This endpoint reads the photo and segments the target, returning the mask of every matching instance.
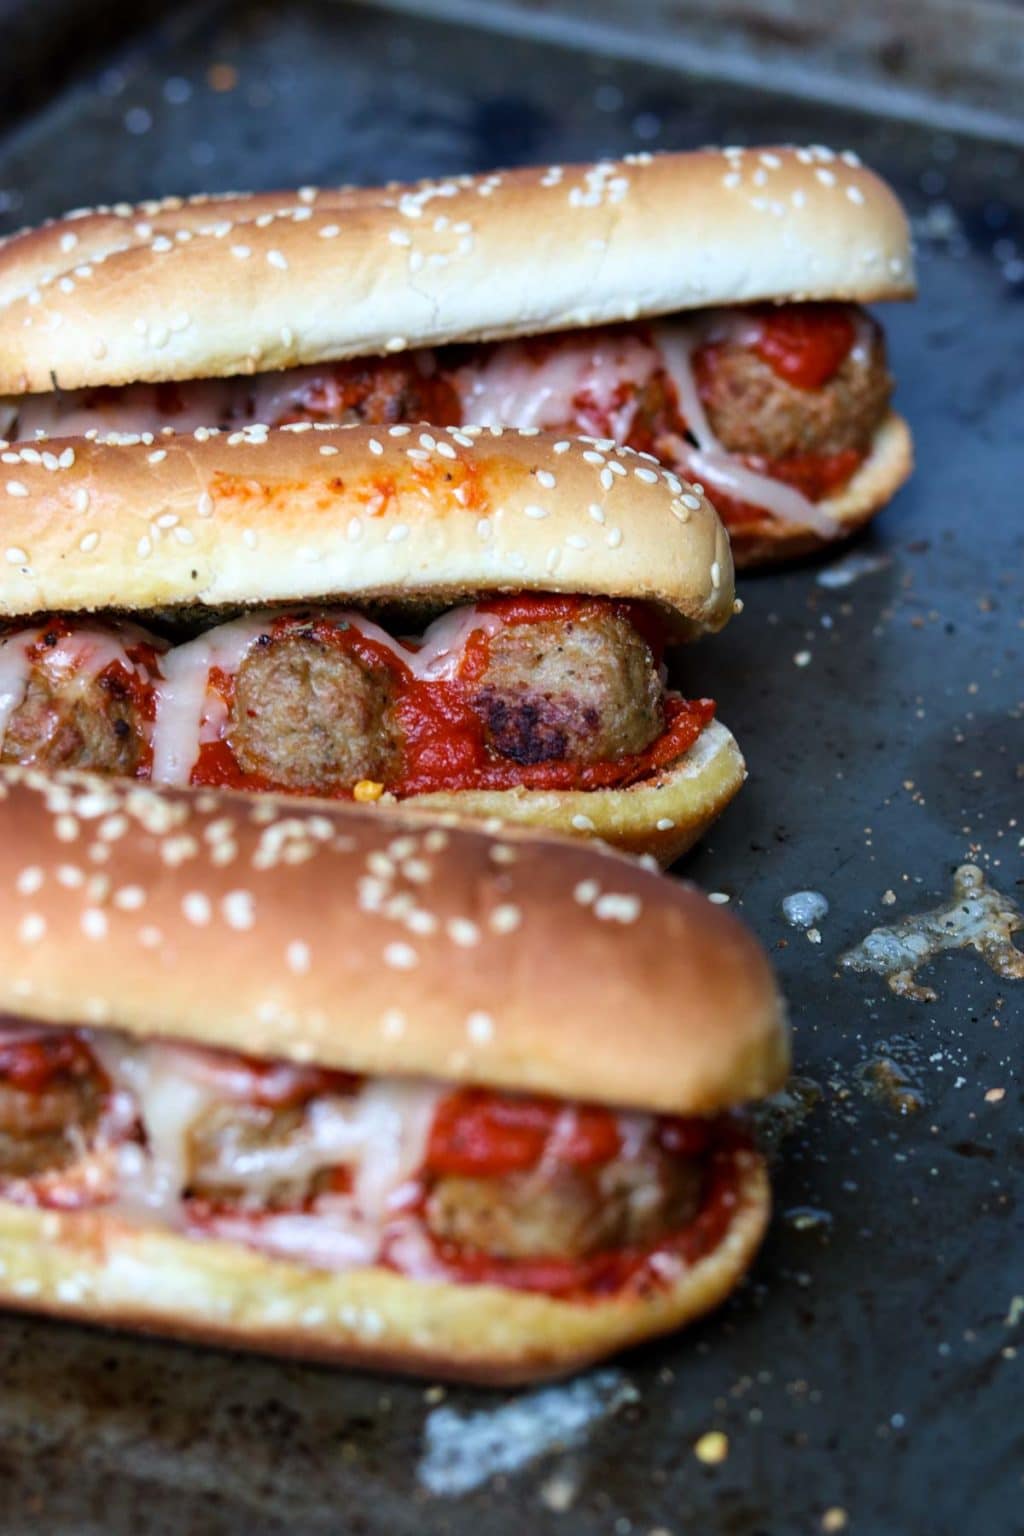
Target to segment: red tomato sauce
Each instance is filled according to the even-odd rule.
[[[821,388],[835,376],[854,345],[855,329],[848,306],[837,303],[810,303],[758,307],[753,311],[760,323],[760,332],[752,347],[780,378],[797,388],[807,390]]]
[[[563,1123],[557,1142],[558,1158],[573,1166],[590,1166],[611,1161],[621,1150],[621,1140],[614,1115],[606,1109],[592,1106],[569,1106],[547,1098],[505,1097],[482,1088],[464,1088],[447,1095],[438,1106],[428,1145],[425,1168],[432,1174],[458,1174],[487,1177],[530,1170],[540,1161],[568,1107],[573,1115]]]
[[[0,1042],[0,1079],[17,1091],[31,1095],[45,1092],[56,1078],[91,1076],[98,1080],[104,1091],[109,1089],[109,1081],[88,1045],[73,1031],[53,1031],[48,1033]]]
[[[610,1250],[581,1258],[544,1257],[520,1259],[500,1258],[482,1251],[466,1249],[449,1242],[434,1242],[435,1255],[452,1279],[462,1283],[489,1284],[576,1301],[596,1301],[614,1296],[651,1294],[668,1284],[658,1262],[673,1258],[689,1266],[713,1251],[723,1241],[739,1205],[740,1153],[746,1142],[733,1130],[720,1132],[712,1125],[708,1134],[718,1139],[707,1158],[700,1208],[693,1220],[680,1230],[667,1234],[649,1247]]]
[[[402,734],[401,773],[385,787],[399,798],[440,791],[528,789],[568,791],[626,787],[658,772],[689,750],[716,714],[712,700],[686,700],[674,694],[665,695],[665,731],[643,752],[592,765],[566,760],[524,765],[496,756],[487,746],[483,719],[473,708],[467,686],[478,679],[487,666],[488,638],[481,630],[471,634],[457,678],[430,682],[417,680],[396,654],[352,626],[342,627],[329,619],[285,616],[272,623],[271,634],[276,637],[294,629],[356,656],[367,667],[388,671],[396,690],[395,710]],[[481,604],[487,611],[500,613],[507,623],[524,624],[554,618],[572,622],[589,613],[618,611],[636,624],[659,658],[665,640],[655,613],[639,604],[606,602],[600,599],[525,595]],[[275,783],[241,768],[227,738],[202,744],[191,775],[191,784],[258,790],[282,789]],[[234,679],[214,669],[209,684],[231,711]],[[333,791],[335,798],[350,798],[350,789]]]

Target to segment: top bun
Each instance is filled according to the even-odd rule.
[[[226,376],[462,340],[519,336],[691,309],[764,300],[872,300],[910,297],[915,290],[907,220],[893,192],[851,154],[815,147],[710,150],[511,171],[374,189],[343,189],[164,201],[87,211],[14,236],[0,246],[0,393],[16,394],[122,383]]]
[[[0,617],[17,618],[54,610],[70,612],[233,609],[279,603],[336,601],[434,611],[487,593],[538,591],[645,600],[655,605],[678,637],[721,628],[733,612],[734,582],[728,538],[710,501],[652,459],[604,440],[562,438],[536,429],[320,427],[302,423],[270,431],[265,427],[115,443],[82,439],[24,444],[0,450],[0,550]]]
[[[712,1113],[781,1088],[789,1062],[784,1015],[768,959],[741,923],[696,890],[594,846],[521,834],[505,827],[496,835],[411,814],[232,792],[163,791],[127,782],[0,769],[0,1011],[6,1020],[101,1026],[372,1074],[420,1075],[672,1113]]]

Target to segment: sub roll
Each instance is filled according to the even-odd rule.
[[[911,471],[910,432],[889,406],[892,389],[881,328],[864,304],[914,296],[908,220],[891,190],[851,155],[815,146],[713,150],[527,169],[412,184],[160,201],[77,212],[0,244],[0,389],[8,394],[8,435],[128,434],[295,422],[505,424],[608,438],[655,455],[673,471],[706,487],[728,524],[738,565],[800,554],[849,533],[883,506]]]
[[[744,763],[712,700],[669,687],[664,658],[670,642],[722,627],[734,609],[728,538],[708,500],[653,460],[610,443],[499,429],[317,428],[302,423],[274,431],[210,432],[127,445],[79,440],[0,452],[0,503],[4,512],[0,593],[0,761],[27,766],[78,768],[163,784],[269,790],[497,817],[605,839],[668,862],[689,847],[743,783]]]
[[[768,1174],[737,1108],[779,1088],[788,1066],[780,1001],[764,953],[736,920],[692,889],[587,845],[442,826],[402,812],[387,820],[355,806],[316,807],[224,791],[191,792],[9,768],[0,771],[0,1304],[57,1316],[340,1362],[491,1383],[560,1375],[683,1323],[721,1302],[750,1264],[769,1217]]]

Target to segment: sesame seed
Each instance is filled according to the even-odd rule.
[[[108,921],[106,915],[101,909],[94,907],[88,907],[82,913],[80,925],[83,932],[86,937],[93,940],[98,940],[106,937],[108,929]]]
[[[571,825],[575,830],[590,832],[595,830],[595,825],[592,819],[588,816],[581,814],[576,814],[571,819]]]
[[[250,246],[242,244],[237,244],[230,247],[231,254],[238,259],[247,259],[252,255]]]
[[[546,518],[549,514],[547,509],[537,504],[530,504],[524,507],[524,515],[531,519],[537,520]]]
[[[390,352],[395,352],[405,350],[408,345],[407,338],[400,336],[392,336],[385,342],[385,351]]]
[[[336,446],[329,444],[325,444],[320,447],[319,451],[322,456],[334,456],[338,454],[339,450]]]
[[[582,456],[585,462],[589,463],[596,466],[603,466],[605,463],[605,458],[603,454],[592,449],[584,451]]]
[[[702,504],[700,498],[690,492],[685,492],[680,499],[684,506],[692,511],[696,511],[700,510]]]
[[[865,200],[863,193],[860,188],[854,185],[848,185],[845,190],[846,195],[849,200],[856,204],[863,204]]]
[[[27,553],[23,548],[16,546],[9,546],[6,551],[6,560],[13,565],[23,565],[27,563],[29,557]]]
[[[383,445],[375,438],[371,438],[368,444],[370,452],[376,456],[383,456]]]
[[[587,538],[579,534],[569,534],[565,540],[565,544],[572,549],[580,551],[587,549],[589,546],[589,542]]]
[[[418,956],[414,948],[406,943],[394,942],[387,945],[383,952],[383,958],[386,965],[397,970],[412,970],[418,963]]]
[[[286,959],[288,967],[296,974],[305,974],[310,970],[311,960],[310,948],[306,943],[296,940],[289,944],[286,951]]]
[[[512,903],[505,903],[494,908],[489,919],[489,926],[495,934],[508,934],[518,929],[522,921],[522,913],[520,908]]]
[[[282,270],[288,270],[288,261],[282,252],[276,248],[268,251],[266,257],[268,264],[277,269]]]
[[[657,820],[656,825],[657,830],[662,831],[666,831],[674,829],[676,824],[672,818],[666,817],[662,817]]]
[[[401,424],[389,427],[388,434],[390,437],[397,438],[409,435],[411,428],[407,425]]]
[[[44,875],[42,869],[38,866],[28,866],[19,873],[16,882],[16,888],[20,894],[28,896],[36,893],[42,886],[44,882]]]
[[[147,455],[147,462],[151,464],[158,464],[167,458],[167,449],[157,449]]]
[[[408,537],[410,530],[407,524],[396,524],[389,530],[385,541],[392,544],[402,542]]]
[[[12,480],[7,482],[6,488],[7,494],[13,497],[26,497],[30,494],[24,483],[16,480]]]
[[[222,913],[228,926],[239,931],[251,929],[254,924],[253,898],[250,892],[237,890],[227,894],[221,904]]]
[[[574,889],[574,899],[579,905],[588,906],[595,901],[599,894],[600,889],[598,884],[593,878],[579,882]]]
[[[321,228],[318,233],[320,238],[329,239],[337,237],[340,233],[340,227],[336,224],[329,224]]]
[[[475,1011],[469,1015],[466,1026],[468,1037],[476,1043],[486,1043],[492,1039],[494,1031],[494,1021],[490,1015],[482,1011]]]
[[[90,492],[84,487],[79,487],[74,493],[72,500],[73,510],[79,514],[83,514],[88,510],[90,503]]]
[[[836,178],[833,172],[824,167],[818,167],[815,171],[815,176],[818,181],[824,185],[833,187],[836,183]]]
[[[152,552],[152,542],[149,537],[144,535],[139,540],[136,547],[138,558],[147,558]]]
[[[708,892],[708,901],[716,905],[724,905],[730,903],[730,897],[727,892],[717,891]]]
[[[457,946],[465,948],[476,946],[480,939],[480,931],[477,924],[468,919],[456,917],[448,921],[446,928],[449,937]]]
[[[633,470],[636,477],[645,483],[650,484],[657,484],[659,478],[656,472],[644,466],[638,466]]]
[[[556,485],[556,478],[551,472],[541,469],[536,471],[536,478],[539,484],[548,489],[554,489]]]
[[[185,918],[191,923],[197,926],[205,926],[211,921],[212,909],[209,898],[201,892],[194,891],[186,894],[182,901],[182,908]]]
[[[601,470],[600,478],[600,482],[602,486],[606,491],[610,491],[614,483],[614,477],[610,468],[607,466]]]
[[[594,908],[595,915],[601,920],[614,921],[625,924],[634,922],[640,915],[641,905],[639,899],[632,895],[608,892],[600,896],[595,903]]]
[[[100,535],[98,531],[93,530],[83,536],[79,543],[79,548],[80,552],[88,554],[95,550],[100,540]]]
[[[115,892],[113,898],[113,904],[121,910],[128,911],[137,910],[143,906],[146,898],[144,890],[138,886],[125,886]]]
[[[68,889],[75,889],[81,887],[85,881],[85,876],[83,872],[78,866],[71,864],[61,864],[56,871],[56,877],[59,884]]]
[[[20,941],[27,944],[37,942],[45,935],[47,926],[42,914],[30,913],[23,918],[19,925],[18,932]]]
[[[388,235],[389,241],[396,246],[407,247],[411,246],[412,242],[411,237],[406,231],[399,229],[391,229]]]
[[[387,1038],[398,1038],[405,1032],[406,1022],[404,1015],[396,1009],[390,1009],[381,1017],[381,1031]]]
[[[606,536],[606,544],[608,548],[615,549],[621,546],[623,539],[622,529],[618,528],[614,528],[609,530]]]
[[[712,586],[716,591],[721,587],[721,569],[719,563],[716,561],[711,564],[710,574]]]

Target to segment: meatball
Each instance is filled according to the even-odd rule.
[[[414,361],[356,360],[338,363],[329,369],[312,368],[296,375],[293,386],[281,403],[274,424],[310,421],[382,425],[426,420],[440,426],[457,424],[462,418],[459,397],[451,384],[439,372],[423,373]]]
[[[316,1190],[317,1169],[274,1177],[275,1163],[280,1163],[281,1154],[300,1145],[305,1139],[307,1112],[305,1104],[277,1106],[220,1102],[203,1112],[190,1128],[188,1140],[189,1194],[193,1197],[236,1205],[255,1198],[251,1192],[255,1187],[259,1192],[257,1202],[259,1209],[296,1209]]]
[[[88,1048],[74,1037],[58,1035],[48,1040],[30,1040],[0,1046],[0,1180],[37,1178],[69,1167],[80,1159],[96,1129],[107,1094],[107,1082]]]
[[[663,730],[663,686],[649,646],[627,619],[613,612],[598,611],[571,621],[549,620],[507,626],[490,639],[487,669],[472,691],[471,706],[484,722],[487,745],[495,752],[523,765],[569,759],[583,764],[610,760],[644,750]]]
[[[870,321],[871,338],[866,357],[862,349],[855,346],[829,380],[818,388],[800,388],[783,379],[753,348],[738,341],[711,342],[697,352],[694,359],[698,388],[713,431],[728,451],[773,459],[784,459],[806,454],[833,455],[850,450],[864,453],[887,410],[892,389],[881,330]]]
[[[328,793],[350,788],[362,778],[386,782],[397,770],[399,735],[393,709],[394,689],[387,669],[366,666],[359,658],[309,630],[294,630],[278,636],[266,635],[250,649],[237,673],[227,738],[241,769],[293,790]]]
[[[51,768],[72,768],[133,776],[138,766],[146,739],[137,699],[125,674],[113,667],[97,677],[74,673],[55,681],[38,665],[30,673],[25,697],[10,717],[0,750],[0,761]]]
[[[597,1171],[562,1166],[553,1173],[534,1171],[489,1178],[447,1176],[440,1179],[429,1196],[426,1208],[428,1226],[435,1237],[502,1258],[517,1259],[547,1257],[580,1258],[619,1247],[650,1246],[666,1233],[688,1224],[699,1208],[702,1181],[700,1167],[695,1162],[653,1154],[646,1159],[613,1161]]]

